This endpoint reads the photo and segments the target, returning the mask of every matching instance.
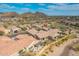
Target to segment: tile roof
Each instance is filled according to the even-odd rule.
[[[39,38],[44,38],[49,36],[53,36],[54,37],[58,35],[58,32],[61,32],[57,29],[51,29],[47,31],[40,30],[42,31],[38,31],[40,32],[36,34]]]

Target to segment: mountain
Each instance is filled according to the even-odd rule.
[[[41,12],[36,12],[35,15],[38,16],[45,17],[48,16],[43,13]]]
[[[11,17],[18,16],[20,15],[15,12],[7,12],[5,13],[0,13],[0,16],[7,17]]]
[[[47,16],[48,15],[44,15],[46,14],[40,12],[32,13],[28,12],[28,13],[19,14],[15,12],[6,12],[4,13],[0,13],[0,16],[5,17],[12,17],[16,16],[23,17],[38,17],[36,18],[40,17],[43,18]]]
[[[33,14],[29,12],[30,13],[24,13],[19,16],[26,17],[33,17],[35,15]]]
[[[25,13],[20,16],[27,17],[46,17],[46,15],[45,14],[40,12],[35,12],[37,13]]]

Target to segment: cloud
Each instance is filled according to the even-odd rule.
[[[28,11],[32,9],[29,8],[21,8],[21,10]]]
[[[79,10],[57,10],[51,9],[47,8],[49,9],[43,8],[39,8],[38,11],[44,13],[48,15],[55,15],[53,16],[58,15],[62,15],[60,16],[65,15],[66,16],[67,15],[74,16],[75,15],[79,15],[79,11],[78,13]]]
[[[57,5],[53,6],[55,5],[49,5],[48,8],[49,9],[55,10],[53,9],[58,10],[79,10],[79,4],[59,4]]]
[[[44,6],[47,4],[41,3],[40,3],[37,5]]]
[[[0,8],[9,9],[17,8],[15,6],[11,6],[7,4],[0,4]]]
[[[18,11],[16,12],[20,13],[24,13],[32,11],[32,9],[30,8],[21,8],[16,10]]]

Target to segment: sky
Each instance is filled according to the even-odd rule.
[[[61,16],[60,15],[66,16],[64,15],[69,16],[67,15],[72,16],[79,16],[79,4],[77,3],[0,3],[0,12],[16,12],[20,14],[24,13],[33,12],[31,13],[40,12],[45,13],[47,15],[53,15],[53,16],[57,15]]]

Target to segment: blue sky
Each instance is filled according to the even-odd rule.
[[[42,12],[48,15],[72,15],[76,16],[79,15],[79,4],[77,3],[0,3],[0,12],[16,12],[22,14],[20,13],[25,13],[32,12],[33,13],[38,12]]]

